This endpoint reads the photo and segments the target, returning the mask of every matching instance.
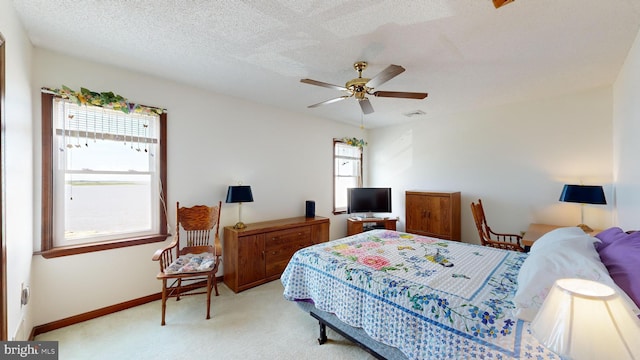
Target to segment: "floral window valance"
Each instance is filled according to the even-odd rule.
[[[339,139],[343,142],[351,146],[359,147],[361,149],[368,144],[364,141],[364,139],[359,139],[354,137],[352,138],[344,137],[346,138]]]
[[[43,87],[42,90],[72,101],[79,105],[90,105],[107,108],[126,113],[138,113],[150,115],[151,114],[161,114],[167,111],[164,109],[146,106],[128,102],[128,100],[120,95],[109,92],[98,92],[92,91],[83,87],[79,91],[75,91],[66,86],[63,85],[61,89],[52,89]]]

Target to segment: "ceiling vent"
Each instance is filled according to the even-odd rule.
[[[414,111],[409,112],[402,114],[407,117],[412,117],[425,115],[425,112],[421,110],[416,110]]]

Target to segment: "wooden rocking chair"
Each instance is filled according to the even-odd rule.
[[[496,233],[491,230],[487,223],[484,212],[481,200],[479,199],[477,204],[471,202],[471,209],[480,238],[482,246],[488,246],[508,250],[523,252],[525,251],[521,244],[522,237],[520,235]]]
[[[207,302],[206,319],[210,319],[211,288],[215,288],[216,297],[218,295],[217,280],[215,275],[218,269],[222,252],[219,236],[219,226],[221,202],[216,206],[211,207],[203,205],[181,208],[177,202],[177,219],[174,239],[169,246],[159,250],[153,255],[152,260],[159,261],[160,271],[156,277],[162,281],[162,318],[161,325],[165,325],[166,301],[168,297],[176,297],[177,302],[183,296],[207,293]],[[206,291],[192,291],[203,286],[206,280]],[[184,239],[181,238],[181,232],[185,235]]]

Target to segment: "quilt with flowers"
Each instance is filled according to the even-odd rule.
[[[302,249],[295,253],[281,277],[285,298],[294,301],[312,301],[318,309],[333,313],[342,321],[352,326],[362,328],[371,338],[399,349],[410,359],[560,359],[531,336],[528,323],[514,317],[512,299],[517,289],[517,276],[526,254],[388,230],[373,230],[367,232]]]

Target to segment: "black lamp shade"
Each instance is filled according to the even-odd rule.
[[[597,204],[602,205],[606,204],[606,199],[602,186],[588,185],[572,185],[566,184],[564,187],[559,199],[559,201],[568,202],[588,204]]]
[[[226,199],[226,203],[252,202],[253,202],[253,198],[252,194],[251,187],[246,185],[239,186],[229,186]]]

